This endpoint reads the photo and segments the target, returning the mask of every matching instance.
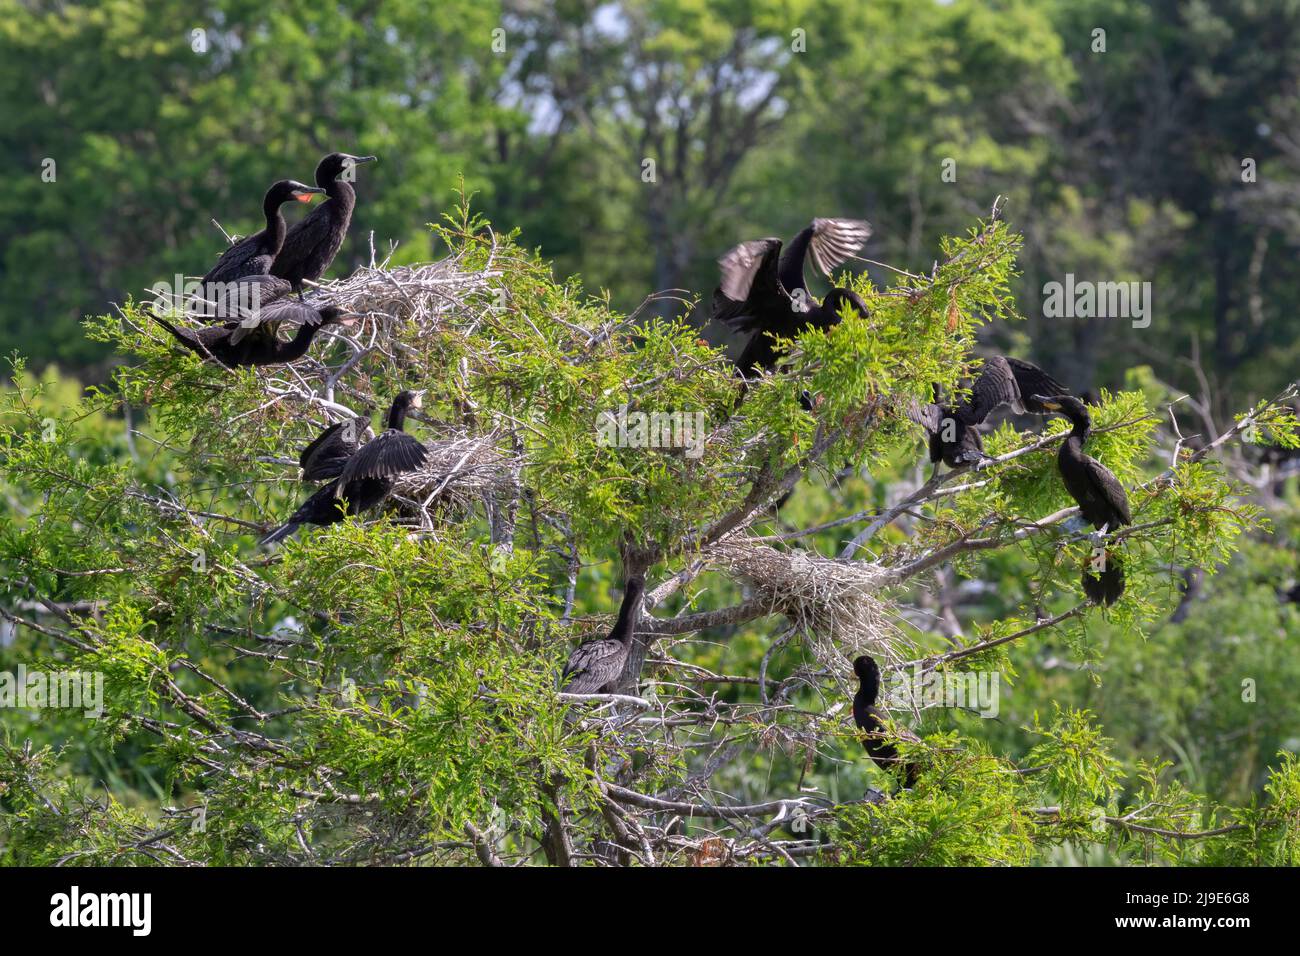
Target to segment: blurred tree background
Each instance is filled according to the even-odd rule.
[[[747,0],[536,0],[415,2],[310,4],[115,2],[87,5],[0,1],[0,151],[10,178],[0,202],[0,346],[100,381],[110,357],[79,333],[81,318],[171,275],[202,273],[224,242],[210,220],[244,233],[258,224],[260,194],[277,177],[308,179],[320,154],[335,148],[381,156],[361,178],[359,213],[339,268],[366,260],[370,234],[381,254],[396,242],[398,262],[428,255],[427,223],[447,207],[460,174],[492,222],[521,229],[523,242],[630,310],[654,289],[681,288],[708,299],[719,253],[743,238],[791,234],[813,215],[865,216],[876,228],[865,256],[924,271],[935,257],[937,237],[959,231],[1003,194],[1008,222],[1028,238],[1018,290],[1027,341],[992,343],[1028,352],[1078,389],[1118,385],[1135,358],[1181,388],[1196,388],[1195,356],[1222,410],[1277,390],[1296,367],[1299,348],[1286,304],[1294,298],[1300,202],[1300,5],[1284,0],[1227,5],[1125,0],[962,2]],[[1069,273],[1092,281],[1150,280],[1154,295],[1153,324],[1042,317],[1042,286]]]
[[[1013,286],[1025,322],[982,325],[981,346],[1031,358],[1076,390],[1146,391],[1153,407],[1187,391],[1190,429],[1222,434],[1239,412],[1280,392],[1300,368],[1300,334],[1290,311],[1300,280],[1300,2],[1277,0],[1224,4],[1170,0],[623,0],[336,0],[335,4],[105,0],[91,5],[0,0],[0,153],[10,178],[0,196],[0,351],[23,353],[35,378],[59,378],[42,396],[51,415],[127,361],[80,324],[175,274],[201,275],[225,245],[212,220],[234,234],[259,228],[261,194],[277,178],[309,180],[319,156],[334,149],[381,157],[358,174],[358,210],[331,277],[389,251],[398,264],[438,256],[428,226],[453,205],[460,179],[490,221],[625,312],[657,290],[683,289],[704,337],[721,342],[726,334],[705,324],[718,256],[737,241],[771,235],[787,239],[814,216],[866,217],[875,229],[862,257],[929,275],[942,236],[965,235],[1002,195],[1004,220],[1025,238]],[[1231,564],[1214,577],[1170,567],[1162,616],[1137,636],[1131,622],[1092,617],[1078,634],[1014,648],[1000,664],[1016,675],[996,721],[952,714],[961,730],[1011,758],[1033,764],[1032,726],[1059,700],[1096,713],[1119,761],[1172,760],[1176,782],[1206,799],[1242,806],[1260,798],[1279,751],[1299,748],[1300,494],[1280,465],[1292,452],[1235,452],[1225,470],[1268,515]],[[915,600],[939,621],[955,613],[971,631],[1031,604],[1023,555],[942,572]],[[1152,322],[1044,316],[1044,285],[1070,274],[1080,280],[1151,282]],[[81,751],[72,770],[150,805],[166,801],[163,773],[138,758],[134,740]],[[846,485],[805,486],[781,519],[801,528],[830,501],[839,512],[882,503],[890,485],[912,476],[910,461]],[[99,410],[78,423],[78,449],[93,462],[139,460],[120,421]],[[733,791],[751,799],[803,782],[797,760],[774,757],[737,770]],[[764,645],[750,636],[713,662],[719,671],[752,669]],[[1241,674],[1259,680],[1258,705],[1241,707]],[[604,589],[578,600],[582,613],[609,609]],[[32,514],[7,494],[0,524]],[[1062,847],[1053,862],[1091,862]],[[891,272],[860,263],[883,288]],[[50,720],[50,741],[76,736]]]

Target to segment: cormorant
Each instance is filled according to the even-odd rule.
[[[337,475],[302,504],[286,523],[265,537],[261,544],[275,543],[293,534],[301,524],[328,525],[342,520],[347,515],[356,515],[375,507],[387,497],[399,475],[416,470],[424,464],[428,453],[426,447],[403,429],[408,410],[420,407],[423,391],[408,391],[400,393],[394,400],[389,411],[386,430],[351,453],[343,463]],[[305,451],[301,460],[311,460]]]
[[[860,682],[860,686],[853,699],[853,716],[856,726],[865,733],[862,742],[865,750],[880,768],[889,772],[901,771],[905,787],[909,789],[915,786],[921,768],[916,763],[900,761],[896,740],[919,743],[921,738],[907,728],[896,725],[890,731],[888,714],[875,706],[880,690],[880,672],[876,661],[870,656],[860,655],[853,662],[854,671]]]
[[[240,240],[225,251],[216,263],[200,280],[205,287],[212,282],[231,282],[249,276],[264,275],[270,273],[273,262],[281,249],[286,237],[286,224],[279,207],[288,201],[310,202],[313,195],[326,192],[321,188],[307,186],[294,180],[282,180],[273,184],[265,195],[263,206],[266,223],[265,228]]]
[[[643,603],[644,581],[640,575],[628,579],[618,617],[614,627],[606,637],[585,641],[572,651],[563,671],[560,684],[565,692],[587,694],[612,692],[620,677],[630,649],[630,644]]]
[[[357,156],[337,152],[326,155],[315,170],[315,183],[325,192],[327,199],[302,220],[290,228],[270,269],[272,275],[288,280],[300,295],[303,280],[318,280],[333,261],[347,233],[356,201],[356,194],[350,182],[337,177],[359,164],[376,161],[376,156]]]
[[[294,299],[278,299],[261,306],[256,316],[240,321],[230,321],[196,330],[180,329],[161,317],[156,311],[150,310],[151,317],[184,346],[205,358],[214,359],[228,368],[282,364],[294,361],[305,354],[316,334],[327,325],[349,323],[356,317],[335,305],[318,309]],[[301,327],[292,339],[280,340],[276,330],[283,321]]]
[[[999,405],[1008,404],[1018,415],[1028,411],[1041,414],[1047,411],[1037,396],[1065,394],[1068,390],[1037,365],[1015,358],[994,356],[985,360],[981,373],[972,384],[969,398],[960,405],[942,405],[937,402],[924,405],[912,404],[907,416],[925,427],[929,435],[929,458],[936,465],[940,460],[952,468],[986,459],[978,427]]]
[[[1059,449],[1058,467],[1067,491],[1079,506],[1082,517],[1096,528],[1104,532],[1112,532],[1122,526],[1131,524],[1130,506],[1124,488],[1112,473],[1098,461],[1083,452],[1083,446],[1089,433],[1091,421],[1087,407],[1077,398],[1067,395],[1051,397],[1039,394],[1035,397],[1046,409],[1064,415],[1074,426]],[[1085,565],[1082,581],[1084,592],[1095,603],[1113,604],[1124,591],[1124,579],[1122,562],[1117,554],[1106,551],[1103,570],[1094,576]]]
[[[863,317],[869,313],[865,304],[852,290],[834,287],[820,303],[808,293],[804,277],[804,258],[809,253],[818,269],[829,277],[831,271],[860,249],[871,233],[870,225],[862,220],[818,218],[796,236],[783,253],[781,240],[774,238],[743,242],[720,258],[721,283],[714,295],[711,317],[737,331],[753,335],[735,363],[742,376],[773,369],[778,357],[773,335],[791,339],[810,327],[828,328],[838,323],[841,306],[846,302]]]

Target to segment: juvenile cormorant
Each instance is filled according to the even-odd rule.
[[[994,355],[985,360],[980,374],[972,384],[969,398],[959,405],[942,405],[937,402],[925,405],[913,405],[908,412],[909,417],[923,425],[929,434],[929,455],[931,463],[942,461],[952,468],[986,459],[978,427],[999,405],[1008,404],[1020,415],[1027,411],[1041,414],[1047,411],[1036,396],[1065,394],[1067,389],[1039,367],[1023,360]]]
[[[615,626],[606,637],[585,641],[572,651],[563,671],[560,684],[565,692],[587,694],[612,692],[620,677],[629,652],[631,639],[642,608],[644,588],[644,579],[636,575],[626,582],[624,596]]]
[[[211,282],[232,282],[247,276],[268,274],[285,240],[287,227],[279,207],[288,201],[310,202],[314,195],[325,192],[323,188],[311,187],[293,180],[282,180],[273,184],[265,195],[263,206],[266,224],[262,230],[244,238],[227,249],[212,268],[202,277],[201,282],[205,287]]]
[[[203,357],[212,359],[229,368],[283,364],[294,361],[305,354],[317,333],[327,325],[347,324],[356,317],[336,306],[328,306],[318,309],[297,300],[281,299],[262,306],[257,320],[229,321],[195,330],[181,329],[164,319],[155,311],[150,311],[152,318],[175,338],[179,343]],[[300,327],[296,335],[290,340],[279,340],[277,330],[283,321]]]
[[[735,363],[743,376],[773,369],[779,356],[772,335],[793,338],[810,327],[828,328],[838,323],[841,308],[846,302],[863,317],[869,314],[865,304],[852,290],[836,287],[819,303],[809,294],[804,277],[804,257],[810,254],[816,267],[826,275],[860,249],[870,235],[870,224],[860,220],[817,218],[796,236],[783,253],[780,239],[770,238],[741,243],[720,258],[721,282],[714,294],[711,318],[752,337]]]
[[[1079,506],[1082,517],[1100,531],[1112,532],[1122,526],[1131,524],[1130,506],[1124,488],[1112,473],[1098,461],[1082,451],[1091,426],[1090,415],[1084,403],[1070,395],[1051,396],[1039,395],[1035,398],[1048,410],[1061,414],[1072,422],[1073,427],[1060,448],[1058,455],[1058,468],[1067,491]],[[1090,564],[1085,566],[1082,582],[1085,593],[1095,603],[1113,604],[1124,591],[1124,578],[1122,562],[1117,554],[1108,550],[1105,554],[1104,569],[1097,576],[1090,573]]]
[[[270,269],[272,275],[288,280],[301,295],[303,279],[318,280],[333,261],[348,231],[356,200],[356,194],[350,182],[339,178],[345,171],[361,164],[377,160],[376,156],[356,156],[337,152],[326,155],[315,170],[315,183],[325,192],[327,199],[303,219],[290,228]]]
[[[865,750],[881,769],[896,773],[901,770],[905,787],[910,789],[916,784],[920,769],[916,763],[900,761],[896,744],[897,739],[919,744],[920,738],[907,728],[896,725],[890,731],[888,714],[875,706],[880,692],[880,673],[878,665],[872,657],[863,654],[853,661],[854,671],[860,682],[860,686],[853,699],[853,715],[856,726],[865,733],[862,741]]]
[[[356,515],[375,507],[389,495],[398,476],[416,470],[424,464],[428,453],[426,447],[403,429],[408,410],[420,407],[423,391],[403,391],[394,399],[388,415],[386,430],[350,454],[335,477],[304,502],[286,523],[262,539],[263,544],[275,543],[291,535],[303,524],[327,525],[341,521],[346,515]]]

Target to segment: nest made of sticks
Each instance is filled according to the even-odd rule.
[[[486,496],[496,501],[517,495],[521,461],[502,451],[498,434],[449,436],[424,443],[427,453],[423,466],[418,470],[404,474],[397,479],[392,493],[401,503],[417,512],[428,523],[432,523],[433,511],[450,507],[465,509]]]
[[[490,261],[487,266],[471,270],[464,266],[461,256],[452,256],[432,262],[390,266],[387,260],[376,265],[372,256],[371,263],[358,269],[349,276],[319,284],[314,295],[353,314],[403,324],[412,323],[422,329],[440,327],[477,316],[483,309],[470,303],[472,299],[493,294],[493,282],[502,275],[502,270]]]
[[[780,550],[742,538],[726,539],[709,550],[711,563],[725,568],[746,580],[760,597],[801,632],[817,660],[837,672],[850,672],[852,659],[859,654],[870,654],[894,666],[904,663],[908,641],[888,614],[888,603],[875,596],[886,574],[882,570],[864,562],[834,560],[802,549]]]

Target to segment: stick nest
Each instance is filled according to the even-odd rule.
[[[517,493],[519,471],[523,462],[502,451],[499,445],[500,435],[490,434],[452,436],[426,442],[427,458],[420,470],[400,475],[394,487],[394,496],[408,509],[416,512],[424,524],[432,525],[435,511],[448,508],[467,509],[484,497],[495,503],[513,499]]]
[[[387,261],[359,268],[349,276],[320,284],[313,296],[355,314],[389,327],[398,324],[413,324],[424,330],[459,324],[482,310],[470,304],[475,298],[492,294],[492,282],[501,276],[500,268],[488,267],[468,270],[457,255],[433,262],[390,266]]]
[[[870,564],[831,559],[802,549],[780,550],[748,540],[732,538],[711,548],[711,561],[744,579],[803,635],[818,661],[838,672],[851,672],[851,659],[860,654],[870,654],[895,666],[903,663],[908,642],[887,613],[890,605],[876,596],[886,576],[883,570]]]

